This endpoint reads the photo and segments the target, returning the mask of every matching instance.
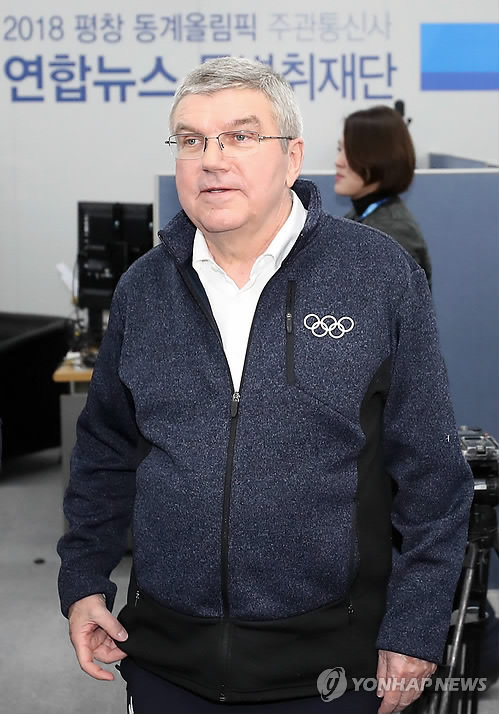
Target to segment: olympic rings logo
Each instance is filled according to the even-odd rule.
[[[326,315],[322,318],[315,314],[311,313],[304,318],[304,325],[306,329],[310,330],[315,337],[323,337],[327,335],[334,339],[339,339],[352,330],[355,324],[353,319],[348,316],[344,316],[338,319],[332,315]]]

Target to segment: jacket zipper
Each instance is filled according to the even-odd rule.
[[[230,422],[229,440],[224,481],[224,492],[222,518],[222,525],[220,558],[222,613],[222,619],[219,650],[221,669],[219,700],[223,702],[227,701],[226,687],[230,630],[230,608],[228,592],[228,552],[231,485],[233,461],[238,410],[239,410],[240,392],[235,391],[232,376],[219,329],[213,315],[199,298],[197,288],[188,271],[179,266],[179,271],[194,299],[207,319],[218,339],[226,365],[231,387]]]
[[[350,546],[349,561],[348,597],[347,609],[349,616],[349,622],[351,622],[352,617],[354,614],[354,609],[351,598],[351,591],[357,572],[358,571],[354,568],[355,558],[355,547],[357,527],[357,496],[354,500],[354,504],[352,518],[352,530]]]
[[[348,601],[347,609],[349,617],[349,623],[351,623],[354,612],[353,604],[352,603],[350,598]]]
[[[229,442],[224,483],[224,492],[222,522],[221,551],[221,589],[223,612],[220,647],[221,653],[222,675],[220,685],[219,700],[223,702],[227,701],[226,687],[228,663],[228,658],[230,631],[230,609],[228,589],[228,562],[229,540],[229,528],[232,474],[238,413],[239,411],[240,393],[234,390],[231,401],[231,416]]]
[[[255,316],[264,293],[275,276],[274,274],[263,288],[256,306],[249,334],[243,368],[241,376],[239,391],[235,391],[229,364],[225,352],[221,335],[214,317],[198,297],[196,287],[191,277],[185,269],[180,268],[180,272],[184,279],[195,301],[207,318],[209,323],[217,336],[222,349],[229,376],[232,391],[231,404],[231,416],[229,441],[226,464],[222,520],[221,551],[221,586],[222,608],[222,623],[220,643],[221,670],[222,674],[220,684],[219,701],[226,703],[229,699],[226,689],[230,632],[230,607],[228,589],[228,555],[230,506],[232,475],[237,425],[241,393],[255,321]],[[296,281],[288,281],[293,287],[288,287],[288,296],[291,295],[289,304],[291,333],[286,334],[293,334],[293,324],[294,296],[296,288]],[[291,252],[282,263],[286,264],[291,256]]]
[[[286,376],[288,385],[295,385],[296,379],[294,353],[295,346],[294,323],[294,316],[296,289],[296,280],[288,281],[286,305],[285,328],[286,326]]]

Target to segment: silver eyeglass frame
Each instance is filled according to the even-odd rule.
[[[261,135],[257,132],[249,130],[244,130],[236,131],[232,130],[223,132],[216,136],[206,136],[196,132],[187,132],[170,135],[165,142],[169,147],[173,156],[177,160],[196,160],[202,157],[206,150],[208,140],[212,139],[216,139],[220,150],[229,158],[236,158],[244,155],[244,151],[235,155],[227,154],[223,143],[219,138],[227,134],[233,135],[242,134],[249,134],[257,136],[259,144],[264,140],[271,139],[291,140],[295,137],[287,136],[281,136]],[[202,149],[200,144],[199,155],[193,156],[178,156],[174,147],[177,143],[174,138],[183,136],[193,136],[203,139]]]

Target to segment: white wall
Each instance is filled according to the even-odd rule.
[[[499,92],[421,92],[420,87],[419,23],[424,22],[499,22],[498,0],[481,0],[461,6],[441,0],[341,0],[303,3],[296,0],[276,0],[270,5],[259,0],[252,3],[223,0],[193,0],[141,3],[137,0],[108,1],[104,6],[84,0],[48,0],[44,3],[22,0],[2,0],[0,98],[0,310],[60,314],[71,312],[70,297],[55,271],[56,262],[75,263],[77,236],[76,213],[78,200],[153,202],[153,175],[173,169],[163,142],[168,135],[167,120],[171,99],[137,97],[138,82],[152,70],[155,56],[163,56],[165,68],[178,79],[199,62],[201,54],[216,53],[266,57],[273,52],[275,69],[282,70],[287,54],[297,52],[306,62],[313,54],[317,79],[325,64],[318,60],[347,54],[384,56],[391,51],[396,68],[391,90],[383,79],[371,86],[392,94],[391,100],[364,100],[360,83],[354,100],[329,87],[311,101],[308,85],[295,88],[305,119],[306,169],[331,169],[343,118],[354,109],[404,99],[421,167],[429,151],[455,154],[499,164]],[[231,42],[186,42],[164,37],[150,43],[137,43],[133,30],[136,14],[149,12],[157,16],[185,15],[196,11],[209,14],[255,12],[257,23],[256,41],[234,34]],[[280,39],[269,29],[276,13],[284,13],[289,22],[319,18],[320,13],[335,14],[341,25],[352,19],[359,25],[382,22],[388,12],[391,24],[388,38],[380,34],[365,35],[359,28],[357,41],[348,38],[345,30],[335,42],[319,40],[317,25],[309,40],[298,40],[295,31]],[[56,102],[48,65],[56,54],[68,54],[73,61],[83,54],[93,70],[87,76],[88,99],[84,102]],[[122,14],[124,39],[114,45],[101,40],[88,44],[79,42],[75,33],[76,15]],[[13,102],[10,94],[15,83],[6,77],[5,65],[13,56],[32,59],[41,55],[46,79],[43,89],[38,91],[32,78],[19,83],[19,93],[45,97],[43,102]],[[102,88],[95,87],[97,56],[104,56],[106,67],[129,67],[137,86],[128,92],[127,102],[119,102],[115,91],[110,102],[104,102]],[[60,42],[47,37],[48,17],[61,15],[66,33]],[[20,39],[18,22],[24,15],[23,34],[27,37],[30,24],[39,35],[43,17],[45,39]],[[20,64],[12,66],[19,73]]]

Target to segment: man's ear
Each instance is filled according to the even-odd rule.
[[[304,139],[300,137],[296,139],[289,140],[288,149],[288,158],[289,160],[286,181],[288,188],[292,187],[300,173],[304,157]]]

